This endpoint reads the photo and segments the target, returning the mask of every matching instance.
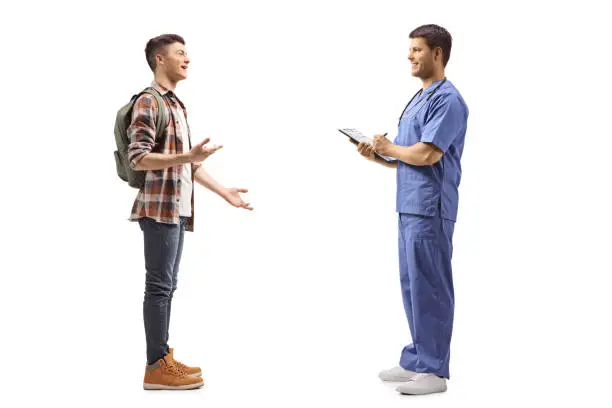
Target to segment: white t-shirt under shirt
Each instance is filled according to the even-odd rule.
[[[183,165],[180,177],[180,187],[179,216],[192,217],[191,199],[193,186],[191,175],[192,167],[191,163]],[[178,127],[177,132],[183,142],[182,144],[183,148],[182,153],[187,153],[189,150],[189,138],[187,122],[182,108],[179,105],[178,110]]]

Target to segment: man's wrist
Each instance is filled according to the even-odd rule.
[[[186,152],[188,153],[183,153],[178,155],[178,158],[180,163],[178,164],[189,164],[195,161],[191,152]]]
[[[392,143],[389,143],[385,148],[383,152],[380,153],[381,155],[396,158],[397,160],[397,148],[398,146]]]
[[[220,186],[218,189],[218,194],[224,199],[228,201],[229,201],[230,196],[229,193],[229,189],[223,186]]]

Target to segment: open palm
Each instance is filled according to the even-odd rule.
[[[229,188],[227,192],[226,200],[235,207],[242,208],[249,210],[253,210],[249,203],[245,202],[240,195],[240,193],[247,193],[248,191],[247,189],[237,188]]]

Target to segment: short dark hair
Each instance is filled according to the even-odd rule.
[[[427,24],[429,25],[424,25],[417,28],[410,33],[409,38],[414,38],[419,37],[424,38],[430,49],[434,49],[439,46],[442,49],[443,57],[443,65],[445,68],[450,58],[452,43],[452,38],[449,32],[442,27],[434,24]]]
[[[157,65],[155,56],[161,51],[168,45],[178,42],[185,45],[185,41],[181,36],[174,34],[164,34],[151,39],[147,43],[145,49],[145,53],[147,62],[153,72],[155,72],[156,65]]]

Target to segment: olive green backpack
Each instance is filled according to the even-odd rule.
[[[117,149],[114,153],[117,173],[120,179],[128,183],[131,187],[140,188],[144,186],[145,181],[146,171],[133,170],[129,165],[128,154],[128,148],[130,141],[127,134],[127,130],[131,123],[133,106],[136,101],[142,94],[146,93],[151,95],[155,98],[158,108],[158,116],[156,122],[156,132],[155,139],[156,143],[160,140],[163,130],[167,127],[169,118],[164,102],[160,93],[153,88],[147,88],[139,94],[133,96],[130,101],[118,111],[116,118],[114,131]]]

